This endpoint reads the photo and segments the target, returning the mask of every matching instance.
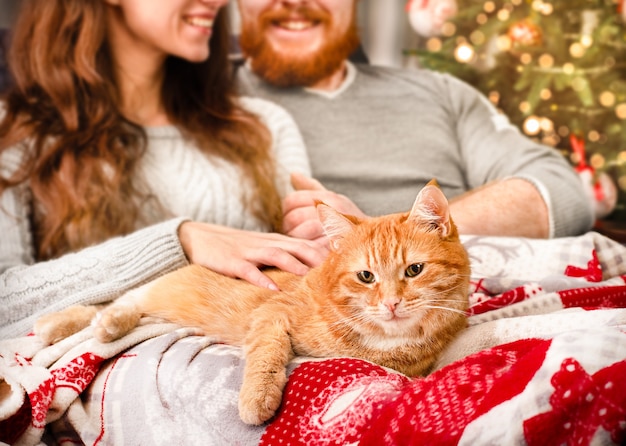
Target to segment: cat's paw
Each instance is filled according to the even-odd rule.
[[[275,372],[269,372],[258,375],[253,379],[245,377],[240,392],[238,405],[240,418],[244,423],[252,425],[260,425],[267,421],[274,416],[280,405],[282,400],[283,390],[287,380],[285,369],[281,371]]]
[[[97,311],[95,307],[87,306],[73,306],[61,311],[45,315],[41,317],[35,322],[33,331],[41,340],[47,344],[53,344],[62,340],[89,326],[89,324],[95,313]]]
[[[141,313],[137,311],[134,305],[130,304],[114,304],[97,313],[92,322],[94,333],[94,337],[101,342],[106,343],[111,342],[123,336],[136,327],[141,317]]]

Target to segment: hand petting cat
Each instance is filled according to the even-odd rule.
[[[327,246],[307,240],[274,233],[266,233],[236,229],[225,226],[188,221],[182,224],[179,230],[179,238],[184,251],[190,263],[201,265],[229,277],[240,278],[260,287],[278,290],[276,283],[260,270],[262,266],[270,266],[299,275],[305,275],[311,267],[318,266],[326,256],[328,252]]]
[[[328,242],[319,219],[316,207],[316,202],[321,201],[342,213],[362,218],[368,217],[348,197],[326,189],[319,181],[294,172],[291,176],[291,182],[295,191],[287,195],[283,201],[283,232],[292,237],[315,241],[327,246]]]

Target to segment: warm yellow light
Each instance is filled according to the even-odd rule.
[[[626,103],[622,103],[618,105],[617,105],[615,109],[615,112],[618,118],[622,120],[626,120]]]
[[[496,8],[496,6],[494,2],[492,1],[488,1],[484,3],[483,8],[485,12],[490,13],[494,12]]]
[[[545,69],[550,68],[554,65],[554,59],[552,55],[546,53],[541,55],[538,60],[538,63],[540,67]]]
[[[474,49],[467,43],[458,45],[454,52],[456,60],[462,63],[468,63],[472,61],[475,57],[475,53]]]
[[[552,132],[554,129],[554,125],[553,121],[548,118],[543,118],[539,119],[540,125],[541,130],[545,132]]]
[[[529,53],[523,53],[520,57],[521,64],[522,63],[526,65],[532,62],[532,55]]]
[[[501,35],[497,37],[497,41],[496,41],[498,49],[501,51],[509,51],[512,46],[511,38],[506,35]]]
[[[532,136],[537,135],[540,131],[541,128],[539,119],[535,116],[530,116],[525,120],[523,125],[524,131],[527,135],[531,135]]]
[[[563,72],[566,74],[570,75],[574,73],[575,71],[575,66],[571,63],[565,63],[563,66]]]
[[[531,108],[530,103],[526,101],[524,101],[520,103],[519,108],[521,112],[525,114],[529,112]]]
[[[606,161],[603,155],[596,153],[590,157],[590,164],[593,168],[598,169],[602,169],[605,165]]]
[[[577,42],[575,42],[570,46],[569,51],[572,57],[576,58],[580,58],[584,56],[586,49],[581,43]]]
[[[497,91],[491,91],[488,96],[491,103],[495,105],[496,105],[499,103],[500,97],[500,93]]]
[[[484,43],[485,41],[485,36],[483,32],[479,30],[476,30],[470,34],[470,41],[476,45],[480,45]]]
[[[432,38],[428,39],[426,43],[426,47],[429,51],[436,52],[440,51],[442,48],[442,40],[436,37]]]
[[[598,142],[600,139],[600,134],[599,132],[595,130],[591,130],[588,134],[588,140],[591,142]]]
[[[591,47],[593,43],[593,39],[592,37],[588,35],[585,35],[581,37],[581,45],[582,45],[587,48]]]
[[[616,98],[615,94],[610,91],[605,91],[600,94],[599,99],[600,104],[605,107],[612,107],[614,104],[615,106]]]

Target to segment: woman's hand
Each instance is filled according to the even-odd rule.
[[[327,189],[316,180],[302,175],[293,173],[290,178],[295,191],[287,195],[283,201],[283,231],[290,236],[322,243],[327,246],[328,242],[317,214],[316,202],[320,201],[330,206],[339,212],[361,218],[368,217],[346,196],[338,194]]]
[[[299,275],[305,275],[310,268],[320,264],[328,252],[325,244],[290,237],[275,233],[266,233],[241,230],[223,226],[190,221],[182,224],[179,229],[179,236],[184,252],[191,263],[199,264],[224,275],[242,279],[261,287],[278,290],[277,285],[259,269],[263,266],[272,266]]]

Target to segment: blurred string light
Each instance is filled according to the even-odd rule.
[[[456,60],[462,63],[469,63],[473,61],[476,57],[476,53],[473,46],[472,46],[466,42],[461,42],[456,48],[454,54]]]

